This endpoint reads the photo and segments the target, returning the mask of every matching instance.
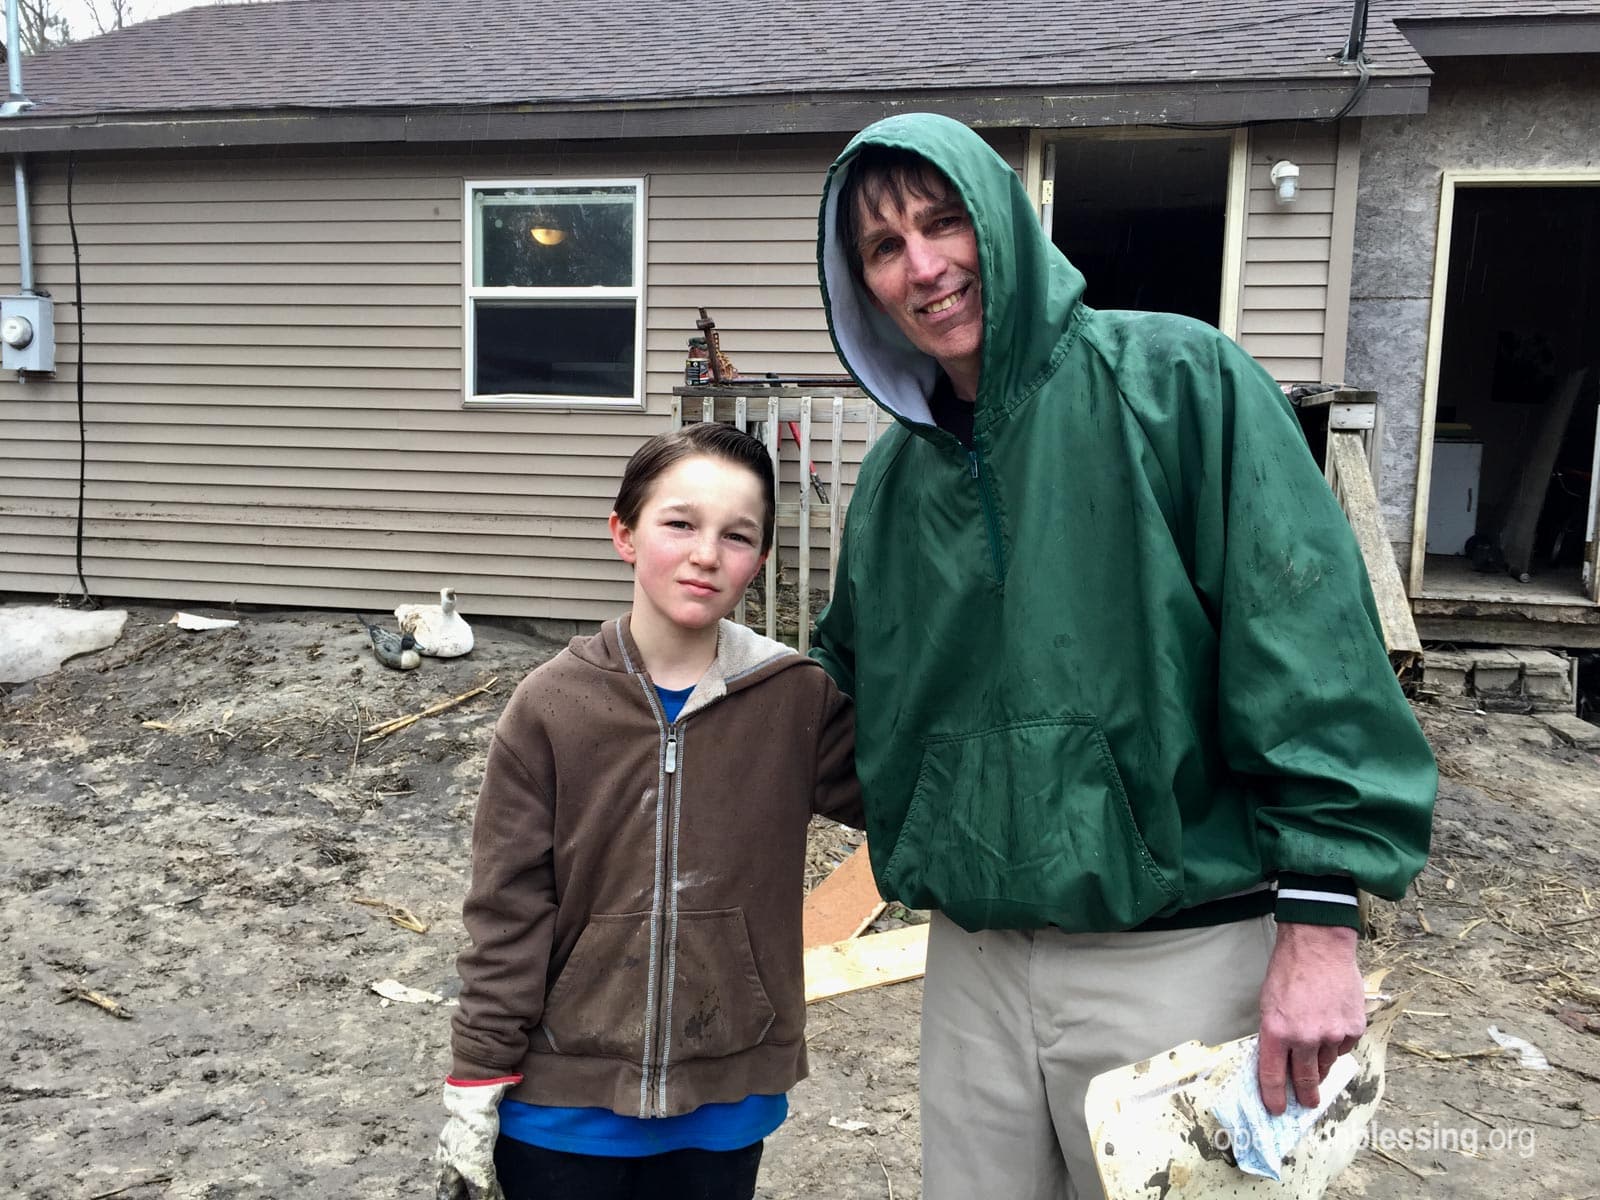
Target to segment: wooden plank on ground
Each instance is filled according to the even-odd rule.
[[[1360,548],[1370,578],[1387,648],[1391,655],[1419,655],[1422,649],[1407,596],[1384,527],[1363,444],[1358,434],[1330,432],[1328,438],[1328,455],[1336,471],[1339,496]]]
[[[803,945],[808,948],[858,937],[885,908],[885,903],[879,894],[872,873],[867,848],[864,843],[806,896],[803,912]]]
[[[865,989],[920,978],[925,972],[928,926],[924,924],[815,947],[804,951],[805,997],[807,1003]]]

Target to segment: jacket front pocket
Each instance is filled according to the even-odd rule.
[[[758,974],[742,909],[679,912],[674,946],[673,981],[666,1024],[672,1038],[663,1051],[667,1062],[723,1057],[758,1045],[772,1024],[776,1014]]]
[[[594,915],[583,930],[546,1001],[541,1029],[549,1049],[566,1054],[615,1056],[638,1061],[644,1053],[644,1018],[650,1003],[650,912]],[[535,1038],[533,1049],[544,1049]]]
[[[1176,903],[1181,893],[1159,870],[1141,835],[1104,735],[1093,715],[1076,714],[927,739],[907,816],[885,870],[885,884],[907,905],[937,908],[968,929],[1055,925],[1070,931],[1130,929]]]

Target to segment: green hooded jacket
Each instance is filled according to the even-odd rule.
[[[1432,754],[1391,672],[1360,552],[1277,384],[1243,350],[1212,327],[1177,315],[1095,311],[1082,303],[1083,277],[1046,238],[1016,173],[971,130],[944,117],[916,114],[885,119],[856,136],[830,170],[820,216],[819,265],[830,328],[841,361],[896,423],[867,457],[847,518],[834,599],[818,621],[815,655],[857,704],[857,751],[874,869],[885,897],[940,910],[967,929],[1045,926],[1092,932],[1207,922],[1254,903],[1284,920],[1356,924],[1355,886],[1397,900],[1425,862],[1437,776]],[[938,165],[962,197],[977,229],[984,325],[972,451],[930,421],[927,397],[938,367],[874,307],[852,277],[834,229],[837,191],[857,152],[867,143],[911,149]]]

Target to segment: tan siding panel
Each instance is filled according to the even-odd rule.
[[[1255,355],[1275,379],[1282,383],[1289,384],[1320,382],[1321,368],[1321,358],[1320,353],[1315,357],[1300,359],[1280,359],[1261,354]],[[1251,349],[1247,341],[1244,348]]]
[[[417,287],[461,287],[463,271],[459,262],[343,262],[311,261],[311,255],[302,255],[302,262],[194,262],[101,264],[84,283],[95,301],[118,294],[113,290],[119,285],[135,285],[145,288],[179,285],[186,291],[213,285],[256,288],[299,287],[322,289],[332,286],[382,289],[401,288],[408,297],[420,294],[410,290]],[[337,302],[338,296],[330,296],[327,301]]]
[[[1243,302],[1246,309],[1258,307],[1325,311],[1326,299],[1326,288],[1310,286],[1302,287],[1247,287],[1243,291]]]
[[[1258,238],[1249,246],[1249,259],[1256,262],[1327,262],[1331,242],[1325,238],[1301,238],[1283,237],[1279,238]]]
[[[1324,326],[1324,314],[1317,310],[1299,310],[1268,309],[1248,311],[1241,320],[1241,333],[1289,334],[1320,333]]]
[[[773,232],[788,235],[786,240],[751,241],[718,240],[707,242],[658,241],[652,245],[650,271],[652,279],[656,270],[665,265],[690,264],[698,265],[729,264],[743,266],[768,263],[809,264],[815,274],[815,235],[813,226],[809,236],[792,237],[793,231],[786,227]]]
[[[1322,351],[1322,336],[1320,332],[1313,334],[1276,334],[1254,333],[1247,335],[1248,348],[1254,356],[1279,360],[1320,358]]]
[[[271,245],[341,245],[351,242],[378,243],[392,247],[407,246],[414,242],[454,241],[459,235],[459,215],[436,219],[401,221],[338,220],[291,222],[279,220],[244,222],[185,223],[180,230],[165,224],[121,225],[114,222],[77,223],[84,254],[99,257],[107,246],[126,244],[170,244],[180,231],[186,241],[221,244],[260,243]],[[64,219],[52,220],[42,214],[34,225],[37,248],[70,252],[70,231]]]
[[[374,310],[360,306],[352,308],[321,303],[318,296],[304,296],[291,303],[287,294],[274,293],[274,302],[228,304],[152,303],[106,308],[97,304],[93,311],[94,327],[129,326],[159,330],[174,326],[195,331],[197,337],[214,326],[295,326],[295,338],[319,336],[322,330],[345,328],[427,327],[450,330],[459,341],[461,334],[460,288],[448,295],[440,294],[432,304],[383,309],[380,317]],[[282,334],[271,331],[263,336],[282,338]]]
[[[1258,237],[1275,238],[1330,238],[1332,231],[1332,211],[1320,213],[1305,211],[1282,212],[1264,211],[1249,214],[1247,226],[1246,259],[1250,257],[1249,248],[1251,239]]]
[[[1265,262],[1247,261],[1244,270],[1244,282],[1246,286],[1302,286],[1309,285],[1324,286],[1328,281],[1329,265],[1325,257],[1320,261]]]
[[[185,580],[185,600],[194,603],[241,603],[384,611],[403,601],[414,600],[418,593],[405,576],[347,587],[329,586],[327,573],[307,573],[302,581],[283,583],[282,576],[246,581]],[[630,592],[626,585],[618,585],[613,594],[603,599],[574,598],[559,587],[558,570],[547,578],[513,580],[515,588],[493,593],[480,586],[472,611],[536,618],[597,622],[616,615],[627,606]],[[0,583],[10,591],[43,593],[76,592],[77,584],[71,557],[50,560],[20,559],[0,576]],[[155,599],[171,599],[172,582],[140,577],[119,576],[97,569],[90,571],[90,587],[100,595]]]
[[[219,505],[257,505],[292,514],[294,510],[336,507],[385,513],[390,528],[400,528],[418,520],[417,497],[416,480],[388,476],[360,479],[358,487],[297,485],[279,480],[267,494],[253,483],[227,476],[212,480],[150,480],[133,471],[130,478],[116,478],[108,471],[91,465],[87,503],[180,505],[193,503],[199,493]],[[458,489],[450,494],[451,513],[512,518],[572,515],[603,523],[617,489],[616,480],[576,478],[558,481],[532,480],[504,495],[491,489],[481,493]],[[49,477],[0,472],[0,511],[35,502],[57,505],[62,512],[75,512],[77,490],[75,462],[71,471],[60,471]],[[196,491],[197,484],[205,487],[203,494]]]
[[[729,195],[705,189],[700,195],[688,196],[664,195],[653,189],[649,205],[649,219],[653,222],[663,222],[674,219],[699,220],[751,219],[816,221],[819,209],[819,196],[809,194]]]
[[[745,285],[767,287],[789,287],[810,291],[814,304],[818,293],[818,274],[814,257],[809,253],[791,262],[746,263],[740,269],[740,282]],[[686,285],[699,285],[704,278],[704,268],[699,262],[681,263],[654,262],[650,267],[649,282],[654,287],[680,287]],[[806,243],[806,251],[812,247]]]

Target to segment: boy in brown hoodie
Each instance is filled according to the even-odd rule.
[[[532,672],[518,688],[496,727],[474,826],[472,879],[463,914],[473,944],[460,956],[461,998],[453,1023],[453,1066],[445,1087],[447,1121],[437,1156],[440,1200],[696,1198],[749,1200],[764,1140],[787,1114],[785,1092],[806,1074],[801,914],[806,829],[813,811],[860,826],[851,706],[817,664],[726,619],[769,552],[773,535],[773,477],[765,447],[732,427],[704,424],[650,440],[629,462],[610,522],[616,552],[635,569],[633,609]]]

